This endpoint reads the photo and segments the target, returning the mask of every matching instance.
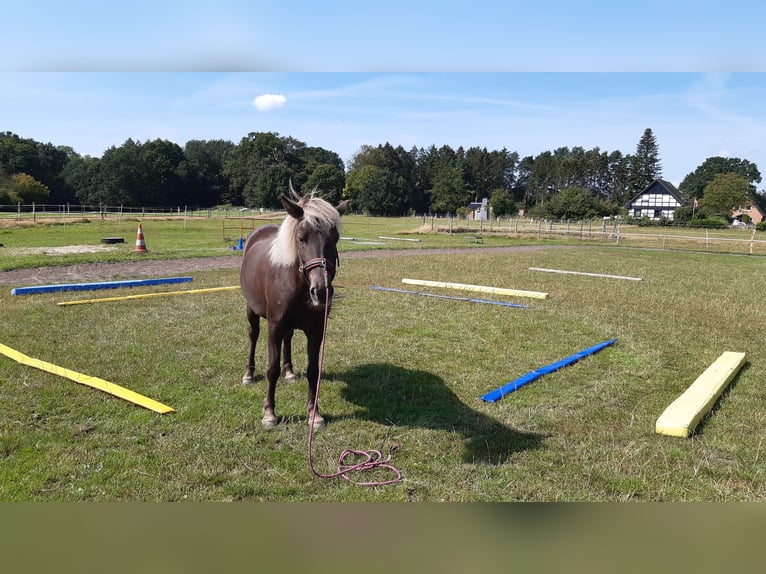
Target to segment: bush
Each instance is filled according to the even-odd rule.
[[[729,226],[729,221],[725,218],[720,216],[711,215],[707,216],[701,217],[696,217],[691,220],[688,225],[692,227],[713,228],[725,228]]]

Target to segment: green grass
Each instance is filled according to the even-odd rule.
[[[315,435],[314,462],[319,472],[333,472],[342,449],[382,449],[405,476],[400,485],[373,488],[314,478],[307,467],[306,381],[277,387],[277,413],[288,420],[270,432],[260,426],[264,382],[241,387],[247,347],[244,304],[239,291],[62,307],[56,301],[99,296],[87,292],[11,296],[9,287],[0,291],[0,341],[24,353],[125,386],[176,408],[176,414],[159,415],[71,381],[0,359],[0,500],[98,501],[611,501],[762,500],[765,490],[761,429],[766,416],[765,369],[759,355],[766,331],[761,286],[766,259],[755,257],[594,246],[497,254],[452,237],[428,235],[423,243],[471,247],[467,254],[345,259],[339,268],[320,401],[328,426]],[[665,407],[725,350],[746,351],[748,363],[689,440],[655,434],[654,423]],[[371,284],[404,289],[403,276],[549,292],[548,300],[490,297],[531,305],[530,309],[507,308],[370,290]],[[531,370],[614,336],[618,343],[574,365],[544,377],[490,405],[478,397]],[[236,269],[194,273],[194,289],[237,284]],[[643,277],[643,282],[533,272],[529,266]],[[403,227],[377,233],[372,220],[348,221],[343,234],[364,237],[408,231]],[[149,250],[161,250],[165,230],[144,225]],[[209,232],[178,232],[179,236],[211,247],[222,238],[198,238]],[[296,367],[304,369],[305,342],[299,333],[295,345]],[[110,291],[109,296],[159,290],[138,288]],[[264,371],[265,349],[259,344],[256,359],[260,371]],[[434,294],[470,295],[433,289]],[[360,248],[349,240],[342,249]],[[376,473],[359,479],[387,478]],[[167,251],[181,251],[181,241]]]

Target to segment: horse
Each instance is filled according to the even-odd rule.
[[[248,333],[250,342],[247,366],[241,383],[246,385],[253,382],[255,348],[260,332],[260,318],[266,319],[268,326],[268,364],[266,372],[267,389],[263,404],[262,426],[272,428],[279,424],[275,411],[275,388],[281,372],[286,382],[297,381],[292,365],[291,342],[295,329],[304,331],[307,342],[307,360],[306,375],[308,382],[307,414],[314,429],[323,428],[325,421],[314,404],[319,374],[319,355],[323,341],[324,325],[333,295],[333,281],[339,261],[337,246],[340,236],[340,219],[347,209],[348,199],[335,206],[320,197],[315,189],[305,196],[298,195],[290,183],[289,196],[282,195],[279,199],[287,214],[281,225],[270,224],[259,227],[248,236],[243,246],[240,283],[247,306]],[[283,346],[284,351],[283,362],[280,370],[280,350]]]

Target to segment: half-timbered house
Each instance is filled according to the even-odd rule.
[[[673,220],[676,209],[685,203],[682,195],[672,183],[661,179],[656,179],[642,191],[633,197],[625,206],[629,217],[642,217],[646,216],[651,220],[657,221],[664,217],[669,220]]]

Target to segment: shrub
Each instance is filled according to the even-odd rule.
[[[724,217],[712,215],[694,218],[689,222],[689,226],[693,227],[712,228],[725,228],[729,226],[729,221]]]

